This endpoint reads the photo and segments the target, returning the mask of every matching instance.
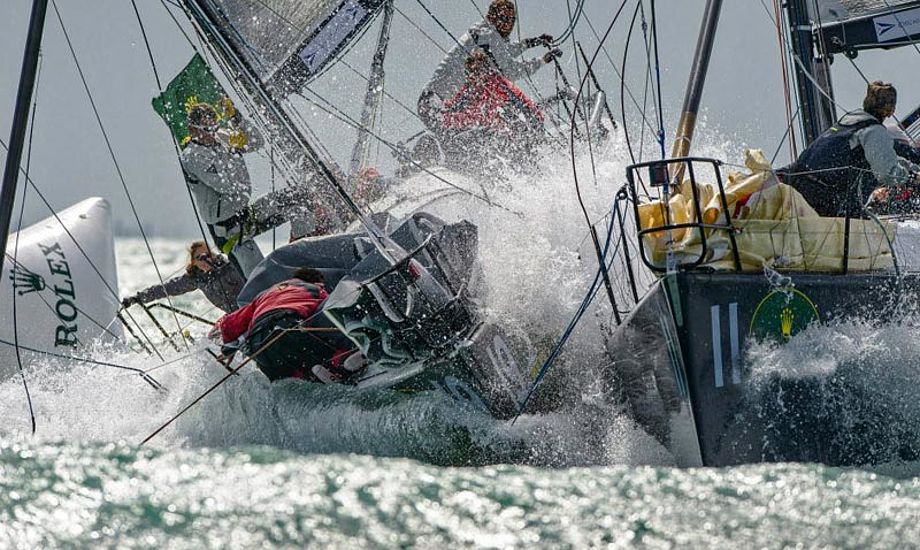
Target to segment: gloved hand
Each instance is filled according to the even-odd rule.
[[[220,105],[222,113],[223,118],[228,119],[235,119],[239,114],[230,98],[225,95],[220,101]]]
[[[539,46],[543,46],[550,47],[553,41],[553,36],[548,34],[543,34],[537,37],[528,38],[523,41],[524,46],[527,48],[533,48]]]
[[[121,306],[124,310],[128,308],[135,304],[139,304],[141,302],[136,295],[134,296],[129,296],[121,300]]]
[[[553,48],[542,57],[544,63],[548,64],[552,62],[554,58],[558,58],[562,56],[562,51],[557,48]]]

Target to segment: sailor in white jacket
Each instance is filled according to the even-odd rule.
[[[292,191],[284,190],[261,197],[251,206],[252,183],[249,172],[242,154],[256,150],[263,146],[264,142],[258,130],[242,118],[235,110],[229,100],[225,100],[223,106],[226,116],[230,117],[234,127],[231,131],[219,127],[217,111],[209,105],[201,103],[192,107],[188,115],[190,141],[181,153],[180,161],[200,214],[222,251],[227,253],[245,277],[263,259],[262,254],[253,239],[256,235],[286,221],[292,221],[292,237],[304,236],[312,222],[306,203],[307,199]]]
[[[541,45],[549,46],[552,42],[552,37],[548,35],[527,39],[517,43],[510,43],[509,38],[516,22],[516,8],[513,0],[493,0],[484,20],[474,25],[447,54],[435,71],[433,77],[423,90],[418,103],[418,113],[425,126],[437,134],[441,130],[440,118],[443,103],[456,95],[465,82],[466,77],[465,64],[467,59],[474,50],[481,49],[486,52],[499,71],[509,80],[514,81],[532,74],[562,53],[557,49],[552,49],[543,56],[527,60],[520,59],[524,50]]]

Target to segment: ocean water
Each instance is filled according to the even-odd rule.
[[[99,346],[91,352],[109,363],[148,370],[168,391],[155,391],[136,375],[112,368],[33,358],[27,370],[38,430],[30,436],[28,412],[18,378],[0,384],[0,547],[219,548],[283,547],[676,548],[907,548],[920,546],[920,463],[890,463],[868,469],[842,469],[810,464],[773,464],[714,469],[679,469],[663,447],[612,407],[600,403],[590,382],[580,387],[571,405],[558,413],[525,415],[515,423],[494,421],[439,394],[354,396],[347,388],[288,382],[273,384],[249,367],[219,387],[146,445],[140,442],[227,373],[204,351],[206,326],[183,318],[159,317],[166,330],[186,330],[197,341],[171,349],[148,322],[144,328],[158,344],[163,359],[123,346]],[[563,161],[532,177],[506,180],[491,193],[507,210],[468,206],[455,214],[474,217],[479,228],[488,313],[507,323],[557,334],[577,307],[597,267],[583,250],[587,233],[571,189],[570,168]],[[860,398],[894,405],[899,422],[915,427],[920,421],[920,401],[910,385],[920,364],[920,331],[907,319],[880,326],[853,322],[806,330],[784,347],[756,346],[748,351],[753,383],[776,375],[822,379],[856,364],[869,382]],[[564,375],[590,381],[590,371],[602,363],[601,334],[609,314],[600,303],[570,340]],[[584,198],[591,216],[600,219],[622,181],[624,150],[618,142],[600,155],[596,185],[582,164]],[[146,248],[136,239],[117,241],[121,290],[124,295],[155,282]],[[152,247],[163,274],[179,272],[185,259],[184,241],[154,240]],[[199,295],[177,298],[176,306],[216,318]]]

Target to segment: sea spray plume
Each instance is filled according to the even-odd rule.
[[[835,463],[874,463],[920,459],[920,403],[916,398],[916,387],[911,383],[920,368],[920,330],[903,319],[882,322],[848,319],[810,327],[781,346],[771,342],[760,342],[750,348],[746,357],[750,372],[746,388],[748,396],[741,429],[763,429],[763,450],[766,459],[780,455],[786,459]]]

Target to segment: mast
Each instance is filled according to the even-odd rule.
[[[0,254],[0,273],[2,271],[16,191],[25,135],[28,125],[28,114],[33,93],[48,0],[34,0],[30,19],[30,23],[26,42],[13,120],[10,133],[8,153],[0,193],[0,243],[3,247],[3,254]]]
[[[219,53],[236,74],[227,76],[241,82],[277,121],[281,129],[294,144],[302,149],[320,177],[326,181],[364,227],[374,245],[387,261],[393,264],[406,255],[405,251],[382,231],[376,223],[360,209],[329,165],[325,162],[281,106],[272,92],[263,83],[252,68],[235,50],[214,27],[206,12],[198,0],[185,0],[185,4],[189,7],[193,22],[209,37]]]
[[[353,150],[350,168],[350,175],[355,176],[360,168],[370,135],[369,128],[372,123],[374,115],[379,107],[383,97],[384,63],[390,37],[390,31],[394,10],[392,0],[388,0],[383,7],[384,12],[377,44],[368,81],[366,95],[357,140]]]
[[[707,0],[692,66],[684,100],[681,116],[671,154],[672,158],[684,157],[689,154],[699,108],[708,68],[723,0]]]
[[[808,11],[807,0],[789,0],[787,4],[787,15],[791,33],[794,60],[793,64],[797,89],[802,128],[806,146],[832,124],[836,118],[833,102],[823,95],[815,83],[833,97],[827,53],[822,52],[816,56],[816,45]]]

